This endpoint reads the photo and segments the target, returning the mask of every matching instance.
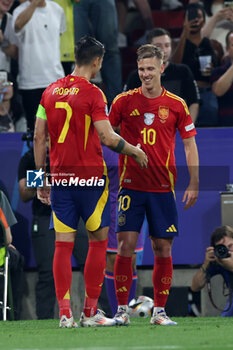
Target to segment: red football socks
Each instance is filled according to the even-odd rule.
[[[56,294],[59,306],[60,318],[63,314],[69,318],[72,316],[72,313],[70,305],[70,293],[72,278],[72,274],[71,257],[74,245],[74,242],[70,242],[56,241],[55,244],[55,251],[53,263],[53,270],[55,285]]]
[[[116,293],[118,304],[119,305],[127,305],[128,303],[128,298],[132,282],[133,271],[132,270],[132,257],[124,257],[117,254],[117,255],[114,268],[114,274]]]
[[[165,307],[166,303],[169,293],[171,285],[172,279],[173,269],[172,260],[172,256],[164,258],[162,257],[155,257],[155,262],[153,271],[153,275],[154,297],[154,306],[157,307]]]
[[[84,306],[84,312],[87,317],[93,317],[96,313],[98,300],[101,290],[104,279],[106,263],[106,252],[108,239],[104,241],[89,241],[89,248],[84,271],[85,286],[86,292]]]

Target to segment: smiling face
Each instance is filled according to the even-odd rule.
[[[157,87],[161,85],[160,81],[161,75],[162,74],[164,70],[164,66],[162,60],[157,58],[158,57],[151,57],[149,58],[144,58],[139,60],[138,63],[138,71],[139,77],[142,83],[142,87],[147,89],[148,90],[152,90]]]

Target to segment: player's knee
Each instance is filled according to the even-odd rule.
[[[153,240],[152,238],[152,248],[155,255],[159,257],[167,257],[171,256],[171,252],[172,242],[171,240]]]
[[[134,254],[135,246],[132,242],[128,241],[122,241],[118,242],[118,251],[119,255],[127,257],[131,257]]]

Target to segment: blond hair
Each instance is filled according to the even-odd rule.
[[[142,59],[155,57],[160,60],[163,60],[163,56],[164,56],[163,52],[160,48],[155,46],[155,45],[150,44],[146,44],[139,47],[137,51],[137,61],[141,60]]]

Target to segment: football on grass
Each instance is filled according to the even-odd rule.
[[[142,317],[146,318],[147,317],[151,317],[152,312],[154,303],[152,298],[145,296],[138,296],[140,297],[131,300],[129,304],[129,308],[130,316],[133,317]]]

